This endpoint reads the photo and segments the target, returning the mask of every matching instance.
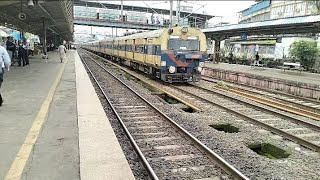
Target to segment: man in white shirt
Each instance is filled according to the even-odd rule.
[[[66,48],[63,44],[62,42],[58,48],[60,59],[62,64],[63,60],[64,58],[65,60]]]
[[[4,47],[0,45],[0,89],[3,81],[3,76],[5,71],[5,67],[9,72],[10,64],[11,66],[11,61],[8,53],[7,52],[6,48],[4,48]],[[0,92],[0,106],[2,106],[3,100],[1,94],[1,90]]]

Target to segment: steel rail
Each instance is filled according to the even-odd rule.
[[[281,112],[276,111],[271,109],[267,109],[262,106],[248,102],[241,100],[235,98],[229,95],[223,93],[212,91],[212,90],[197,86],[198,85],[192,85],[195,87],[206,91],[212,93],[218,94],[227,98],[231,99],[235,101],[249,105],[259,109],[260,110],[270,112],[278,115],[291,121],[308,127],[317,131],[320,131],[320,127],[319,126],[309,122],[303,121],[299,119],[286,114]]]
[[[228,86],[228,88],[217,88],[215,89],[220,89],[222,90],[231,92],[250,99],[260,103],[263,104],[292,113],[310,118],[319,121],[320,119],[320,114],[315,111],[319,111],[320,110],[309,106],[308,106],[294,102],[289,101],[281,99],[274,100],[268,99],[254,95],[246,93],[246,92],[253,93],[257,93],[246,89],[242,89],[237,87],[232,87]],[[283,102],[289,103],[300,107],[296,107],[285,104]],[[308,110],[310,109],[314,110],[312,111]]]
[[[83,59],[80,55],[80,57],[81,59],[87,70],[88,70],[95,82],[98,86],[100,90],[103,94],[105,99],[106,99],[117,119],[120,123],[122,127],[130,141],[133,147],[140,158],[150,177],[154,180],[159,180],[159,179],[153,170],[145,157],[140,149],[127,128],[112,104],[110,100],[102,88],[100,84],[89,68],[87,64]],[[86,54],[87,56],[91,58],[91,57]]]
[[[115,76],[108,70],[104,67],[98,63],[91,57],[89,56],[92,60],[96,63],[108,73],[129,89],[146,103],[172,124],[174,128],[178,130],[180,132],[187,138],[193,142],[195,146],[196,146],[201,150],[205,152],[208,156],[216,162],[217,162],[218,166],[224,170],[227,173],[237,179],[249,180],[249,178],[248,178],[217,154],[192,135],[181,126],[175,122],[169,117],[162,112],[138,93],[121,80],[117,77]]]
[[[103,59],[103,61],[113,65],[119,68],[127,73],[132,76],[138,79],[145,84],[167,95],[172,98],[176,99],[184,104],[189,107],[190,107],[196,111],[200,112],[201,111],[202,111],[199,105],[195,105],[194,103],[189,102],[186,100],[166,90],[162,88],[160,88],[153,84],[139,77],[125,68],[115,63],[109,61],[103,58],[102,61]],[[99,56],[95,54],[91,53],[93,55],[97,57],[102,58],[102,57]]]
[[[236,111],[222,105],[215,102],[199,96],[177,87],[173,86],[172,87],[177,89],[183,92],[194,96],[208,103],[212,104],[230,112],[236,115],[253,123],[268,129],[273,132],[281,135],[306,147],[314,150],[318,152],[320,152],[320,146],[317,145],[311,142],[310,142],[281,130],[262,122],[248,116]],[[247,103],[242,101],[241,100],[235,99],[226,95],[203,88],[202,87],[194,86],[205,91],[212,93],[218,94],[231,99],[243,103]],[[312,124],[306,123],[308,126],[312,126],[315,129],[320,129],[320,127]],[[260,109],[270,111],[268,110],[263,108],[252,104],[252,105]],[[269,110],[272,112],[278,114],[278,112],[273,111]],[[250,106],[251,104],[248,103]]]
[[[315,103],[320,103],[320,101],[316,99],[309,98],[300,96],[298,96],[284,92],[280,91],[273,90],[260,87],[258,87],[250,85],[237,82],[232,82],[234,81],[227,80],[216,78],[217,80],[216,80],[212,77],[203,75],[201,78],[202,80],[212,82],[216,82],[219,80],[223,81],[227,81],[225,82],[236,84],[241,86],[245,86],[251,88],[253,88],[268,92],[272,93],[279,94],[287,96],[298,99],[305,101],[309,101]]]

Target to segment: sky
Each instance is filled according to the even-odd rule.
[[[228,0],[220,1],[213,0],[209,1],[193,1],[183,0],[180,5],[193,6],[193,11],[197,10],[196,13],[203,13],[211,15],[218,16],[209,21],[210,24],[216,24],[220,22],[220,21],[224,22],[228,22],[235,25],[238,21],[238,12],[250,7],[251,5],[255,4],[255,0],[242,0],[232,1]],[[166,9],[170,9],[170,5],[169,1],[155,1],[149,0],[145,1],[123,0],[123,5],[132,5],[146,7]],[[96,27],[92,27],[92,34],[111,34],[111,28]],[[79,26],[75,25],[75,32],[91,32],[91,27],[85,26]],[[115,4],[121,4],[121,0],[113,1],[106,1],[101,0],[97,2]],[[118,29],[118,35],[122,35],[126,30],[124,29]],[[176,8],[177,1],[173,0],[173,10],[177,9]],[[130,32],[135,30],[129,30]],[[95,0],[88,0],[93,1]]]

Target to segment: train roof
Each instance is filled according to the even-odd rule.
[[[167,29],[165,28],[161,29],[152,31],[145,31],[147,32],[138,33],[126,36],[118,37],[114,39],[116,40],[132,39],[138,38],[142,38],[157,37],[161,36],[161,34]]]
[[[98,42],[108,41],[111,41],[115,38],[109,37],[107,37],[103,39]]]
[[[116,41],[121,40],[136,39],[143,38],[147,38],[160,37],[164,31],[168,30],[168,28],[163,28],[161,29],[150,31],[143,32],[130,35],[126,36],[116,37],[114,38],[110,37],[106,37],[105,39],[98,41],[88,42],[91,43],[105,42],[109,41],[118,40]],[[200,29],[199,31],[201,32]],[[188,28],[190,28],[189,26]]]
[[[99,40],[96,40],[92,41],[84,42],[81,44],[90,44],[99,43]]]

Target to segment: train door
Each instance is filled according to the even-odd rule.
[[[143,43],[144,41],[143,45],[144,43],[143,48],[143,58],[144,64],[146,64],[148,56],[147,55],[148,46],[147,45],[147,38],[144,38],[144,39]]]
[[[125,40],[125,44],[124,47],[125,45],[124,49],[125,53],[124,52],[124,57],[127,58],[128,52],[127,54],[128,48],[128,44],[127,40]]]
[[[114,55],[115,41],[113,39],[112,41],[111,54],[113,57]]]
[[[155,58],[154,51],[155,51],[154,40],[152,39],[148,39],[148,46],[147,51],[148,57],[147,62],[150,64],[154,65]]]
[[[132,48],[133,58],[132,56],[133,60],[135,60],[135,56],[136,48],[135,43],[135,39],[133,39],[133,43]]]
[[[117,56],[119,56],[119,52],[120,48],[119,41],[117,41],[115,43],[116,45],[115,56],[119,57]]]

